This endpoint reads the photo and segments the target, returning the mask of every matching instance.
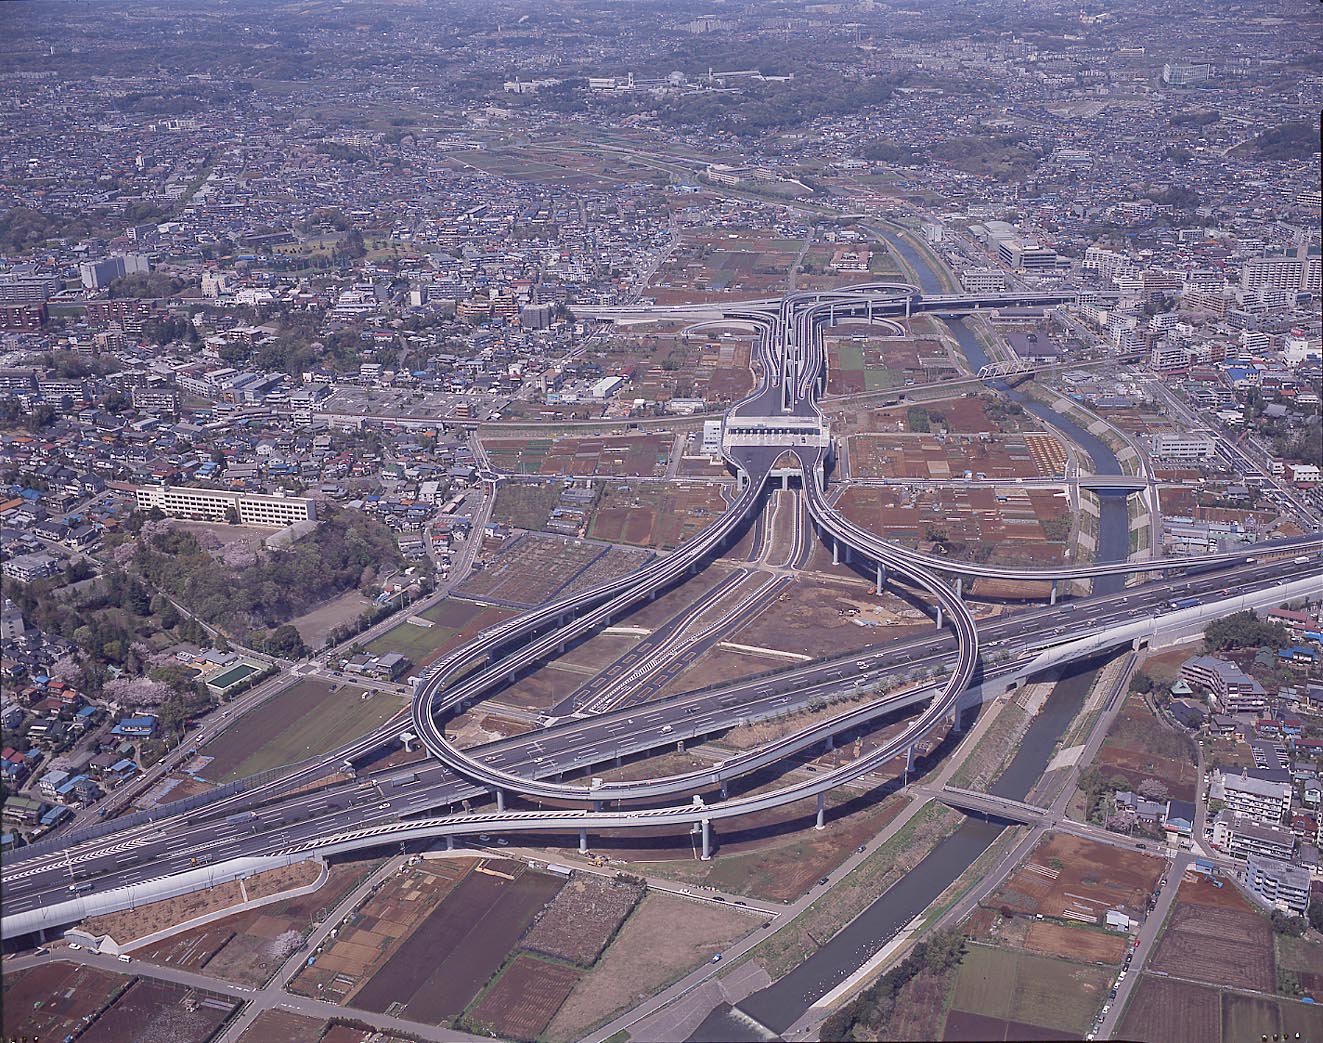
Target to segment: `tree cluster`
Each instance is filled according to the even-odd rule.
[[[1281,647],[1291,643],[1290,633],[1284,625],[1261,620],[1253,611],[1243,611],[1225,617],[1209,624],[1204,633],[1206,648],[1211,651],[1220,651],[1244,648]]]

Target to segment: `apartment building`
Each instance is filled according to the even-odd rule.
[[[1229,811],[1269,824],[1280,823],[1289,812],[1292,804],[1292,788],[1289,782],[1274,782],[1249,776],[1243,768],[1240,774],[1221,772],[1215,773],[1209,794],[1211,800],[1221,801]]]
[[[1310,873],[1305,869],[1271,857],[1259,856],[1249,856],[1241,878],[1247,889],[1266,904],[1298,915],[1306,913],[1309,901],[1311,882]]]
[[[1198,685],[1211,692],[1218,704],[1219,711],[1227,713],[1261,712],[1266,702],[1267,692],[1257,681],[1246,674],[1234,663],[1208,656],[1199,656],[1187,660],[1180,668],[1180,677],[1188,683]]]
[[[307,497],[275,496],[218,490],[171,486],[147,486],[136,489],[138,509],[146,511],[156,508],[173,517],[224,522],[234,517],[242,524],[282,527],[315,519],[315,502]]]
[[[1284,827],[1261,822],[1245,815],[1223,809],[1213,820],[1213,844],[1233,857],[1242,858],[1253,856],[1290,860],[1295,848],[1295,836],[1292,831]]]

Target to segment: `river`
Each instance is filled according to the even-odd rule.
[[[785,1032],[815,1002],[850,975],[956,880],[1001,833],[1003,826],[969,817],[952,835],[937,845],[920,863],[873,902],[859,916],[790,973],[740,1003],[737,1010],[722,1003],[688,1039],[693,1043],[766,1040],[749,1019],[777,1033]],[[989,790],[996,795],[1022,801],[1046,769],[1058,740],[1082,706],[1099,664],[1077,664],[1061,678],[1030,725],[1011,762]],[[1089,455],[1098,474],[1122,474],[1118,460],[1105,442],[1044,404],[1027,398],[998,379],[987,383],[1066,435]],[[1097,561],[1125,560],[1129,551],[1129,523],[1125,493],[1102,494]],[[925,294],[941,292],[941,282],[921,254],[903,238],[878,232],[911,265]],[[976,335],[960,318],[947,323],[975,372],[990,361]],[[1095,592],[1112,592],[1123,586],[1123,576],[1094,579]]]

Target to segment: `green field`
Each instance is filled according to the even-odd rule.
[[[1088,1029],[1108,992],[1108,974],[1104,968],[981,945],[971,945],[960,967],[952,1005],[956,1009],[1081,1035]]]
[[[868,391],[884,390],[898,386],[903,383],[903,378],[887,367],[870,367],[865,370],[865,386]]]
[[[363,689],[343,685],[333,692],[329,683],[311,678],[302,680],[244,715],[215,740],[204,747],[201,753],[214,759],[198,772],[202,777],[220,784],[330,751],[374,729],[402,710],[405,703],[397,696],[384,694],[362,699]]]
[[[416,666],[424,660],[426,656],[452,639],[458,630],[434,623],[431,627],[423,627],[410,623],[406,620],[364,646],[365,650],[374,655],[396,652],[403,654]]]

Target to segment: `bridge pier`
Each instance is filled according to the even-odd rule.
[[[820,792],[817,796],[817,805],[815,830],[823,830],[825,827],[825,794]]]
[[[505,812],[505,798],[504,791],[499,788],[494,790],[496,798],[498,812],[501,813]]]
[[[578,849],[581,854],[588,851],[587,831],[586,828],[581,828],[579,832],[579,842]]]
[[[446,841],[446,851],[453,851],[455,847],[455,840],[453,835],[447,835],[445,839]]]
[[[886,579],[886,571],[885,566],[879,563],[876,567],[876,595],[881,596]]]
[[[943,625],[943,610],[940,602],[937,606],[936,623],[937,628],[941,629]]]
[[[728,781],[723,778],[720,782],[720,794],[722,799],[724,800],[728,798]]]
[[[839,565],[840,561],[839,548],[839,543],[833,538],[833,558],[832,565]]]
[[[782,474],[782,485],[781,487],[783,491],[789,491],[789,476],[788,472]]]
[[[1051,582],[1050,599],[1050,604],[1054,606],[1057,602],[1058,588],[1058,581],[1054,580]]]
[[[962,597],[963,580],[963,576],[958,576],[956,580],[955,590],[957,598]]]
[[[824,741],[824,752],[831,752],[834,748],[834,736],[829,736]]]
[[[952,726],[951,730],[953,734],[961,734],[963,731],[963,714],[961,709],[957,708],[952,716]]]
[[[701,820],[702,842],[702,853],[701,858],[705,861],[711,859],[711,818],[705,817]]]
[[[906,757],[906,765],[905,770],[907,774],[913,770],[915,766],[916,758],[915,748],[912,744],[907,750]]]

